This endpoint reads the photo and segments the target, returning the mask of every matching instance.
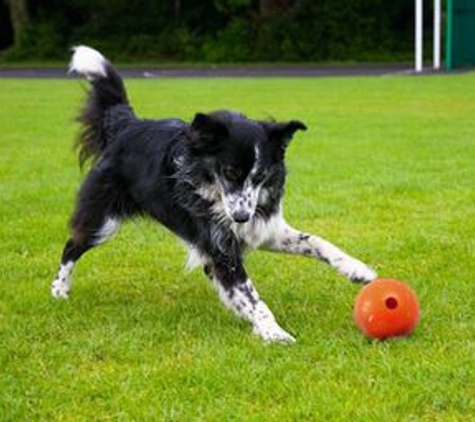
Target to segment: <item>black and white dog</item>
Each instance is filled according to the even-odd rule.
[[[368,282],[376,277],[375,272],[360,261],[351,257],[321,238],[300,232],[287,224],[283,216],[282,205],[286,172],[284,161],[286,148],[296,131],[307,129],[304,124],[296,120],[283,123],[256,121],[232,111],[219,111],[208,114],[197,113],[190,124],[178,119],[144,120],[138,119],[129,105],[122,79],[110,63],[97,51],[85,46],[75,47],[69,71],[84,75],[92,85],[85,105],[79,117],[82,127],[78,142],[80,163],[92,158],[93,165],[80,190],[75,211],[71,220],[71,236],[65,245],[58,273],[52,285],[52,296],[65,299],[70,295],[72,267],[86,251],[108,240],[126,219],[138,215],[147,215],[160,222],[189,245],[189,266],[203,265],[225,305],[241,317],[251,322],[255,333],[265,341],[294,342],[295,338],[279,326],[273,314],[257,292],[243,265],[244,250],[258,248],[313,257],[329,264],[342,274],[354,281]]]

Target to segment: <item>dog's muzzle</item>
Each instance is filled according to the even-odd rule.
[[[245,223],[251,219],[256,209],[257,201],[257,193],[250,189],[249,190],[236,192],[229,194],[223,196],[224,206],[227,216],[237,223]]]
[[[248,222],[251,216],[250,212],[246,210],[236,210],[238,211],[234,211],[231,216],[233,220],[237,223],[243,223]]]

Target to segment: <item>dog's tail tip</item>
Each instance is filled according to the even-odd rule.
[[[93,81],[98,78],[107,77],[107,71],[108,61],[100,52],[90,47],[83,45],[79,45],[72,48],[73,54],[69,66],[68,73],[77,73],[86,77],[89,81]]]

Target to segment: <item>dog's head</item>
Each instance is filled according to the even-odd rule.
[[[240,223],[247,222],[255,213],[260,193],[262,188],[275,172],[282,170],[286,149],[296,130],[307,130],[306,126],[302,122],[294,120],[289,122],[283,123],[253,121],[240,114],[227,111],[221,111],[208,114],[197,113],[191,125],[191,146],[193,153],[204,158],[210,168],[208,170],[219,190],[223,207],[227,216],[235,222]]]

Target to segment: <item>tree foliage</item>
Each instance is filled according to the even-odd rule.
[[[28,20],[19,25],[12,15],[10,29],[5,25],[0,37],[11,39],[17,58],[56,58],[65,54],[70,46],[79,43],[87,43],[107,51],[108,55],[120,60],[159,59],[224,62],[229,61],[305,61],[382,59],[406,54],[412,50],[412,24],[413,0],[265,0],[159,0],[152,1],[138,0],[8,0],[12,14],[15,5],[25,4]],[[13,30],[13,36],[7,32]]]

